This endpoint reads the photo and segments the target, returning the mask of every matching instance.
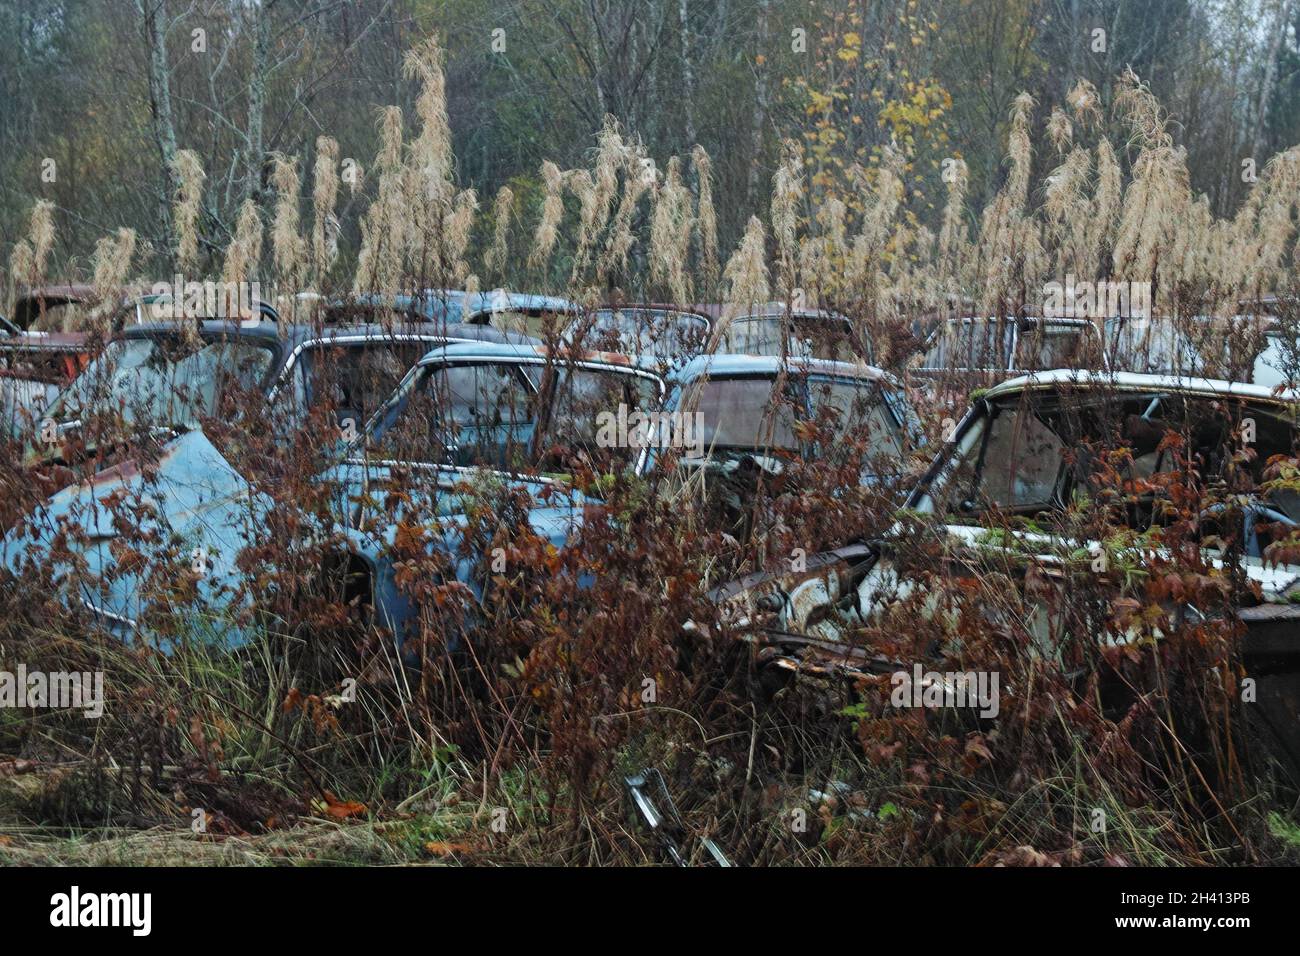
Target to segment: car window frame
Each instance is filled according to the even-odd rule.
[[[656,387],[656,410],[662,409],[666,396],[666,383],[662,376],[640,366],[590,359],[560,360],[548,355],[460,355],[454,356],[438,356],[430,361],[421,361],[411,368],[386,401],[369,417],[357,438],[346,447],[343,456],[344,460],[369,462],[370,437],[377,425],[414,385],[414,380],[427,368],[479,365],[557,367],[627,374],[650,380]],[[397,464],[441,468],[461,467],[438,462],[419,462],[414,460],[392,459]],[[519,368],[518,373],[535,397],[541,390],[529,375]],[[534,480],[526,473],[492,470],[500,473]],[[641,461],[648,449],[643,448],[633,467],[640,474]]]

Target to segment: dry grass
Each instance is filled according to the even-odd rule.
[[[173,171],[177,184],[177,191],[173,201],[172,215],[177,244],[176,255],[178,268],[186,272],[197,270],[199,253],[199,222],[202,205],[203,185],[206,177],[199,156],[191,150],[178,150],[173,161]]]
[[[261,597],[273,610],[247,658],[113,658],[123,707],[87,741],[55,722],[0,725],[5,745],[56,770],[0,778],[0,861],[109,863],[558,862],[640,863],[658,858],[627,820],[618,779],[650,762],[669,766],[687,818],[746,862],[1102,862],[1111,854],[1143,863],[1257,861],[1279,852],[1258,829],[1267,795],[1244,786],[1231,735],[1211,743],[1234,771],[1231,806],[1206,809],[1206,789],[1156,747],[1176,747],[1151,712],[1136,709],[1129,723],[1102,718],[1050,667],[1031,671],[974,613],[953,612],[967,649],[1050,690],[999,738],[976,726],[904,721],[874,709],[867,683],[847,694],[801,683],[769,693],[717,623],[685,654],[682,621],[712,621],[704,584],[739,569],[771,568],[794,544],[813,550],[890,527],[894,503],[854,488],[853,467],[794,467],[751,518],[768,522],[744,543],[711,527],[705,479],[677,476],[678,486],[617,482],[575,546],[548,551],[510,491],[485,492],[465,530],[467,548],[505,543],[523,568],[474,610],[485,624],[468,667],[447,665],[448,619],[464,620],[463,600],[415,530],[438,520],[413,487],[396,489],[415,517],[394,547],[421,613],[418,662],[395,662],[386,641],[323,590],[321,543],[307,533],[331,505],[321,499],[314,449],[279,450],[253,429],[243,461],[278,507],[255,566],[277,570]],[[589,169],[541,164],[534,194],[502,187],[481,219],[477,193],[456,180],[440,47],[433,37],[405,56],[404,71],[418,86],[410,141],[398,106],[379,111],[374,173],[366,185],[352,292],[391,295],[415,288],[519,284],[595,304],[617,289],[689,304],[697,295],[726,301],[708,348],[719,348],[731,320],[776,296],[845,309],[883,362],[902,363],[914,321],[965,297],[992,315],[1036,308],[1046,280],[1123,278],[1154,283],[1160,308],[1185,322],[1198,311],[1236,310],[1236,296],[1278,286],[1294,263],[1300,151],[1275,157],[1244,207],[1222,220],[1190,188],[1183,156],[1159,105],[1135,76],[1126,76],[1115,105],[1132,135],[1119,151],[1098,134],[1104,107],[1097,89],[1082,83],[1047,118],[1037,142],[1053,167],[1041,184],[1032,181],[1037,103],[1018,96],[1010,113],[1006,180],[985,209],[970,210],[967,164],[952,163],[943,210],[930,222],[916,206],[905,150],[887,145],[872,169],[849,169],[845,182],[813,188],[795,140],[784,145],[764,220],[752,215],[729,256],[719,246],[710,157],[693,149],[694,199],[683,157],[667,157],[660,175],[647,150],[608,119],[597,133]],[[315,143],[310,236],[302,235],[297,158],[276,156],[269,249],[263,249],[263,211],[250,201],[240,211],[221,271],[225,282],[257,280],[269,263],[281,298],[313,282],[328,296],[339,253],[339,144],[325,135]],[[59,607],[43,581],[7,609],[9,635],[55,657],[102,647],[81,619],[35,624],[22,609]],[[197,269],[204,174],[194,153],[181,153],[173,211],[180,262]],[[39,204],[10,258],[10,289],[41,277],[54,242],[51,207]],[[93,278],[104,297],[126,286],[137,239],[126,229],[98,243]],[[185,813],[199,798],[226,800],[229,833],[197,839]],[[1077,819],[1099,805],[1114,819],[1113,846],[1082,836]],[[351,710],[330,704],[344,675],[363,674],[364,702]],[[366,806],[343,822],[329,821],[325,790]],[[980,597],[1001,609],[1018,591],[991,573]],[[636,695],[647,673],[661,681],[666,698],[642,708]],[[810,810],[815,828],[805,835],[779,823],[791,809]],[[494,808],[513,821],[500,840],[484,827]],[[1202,673],[1224,662],[1191,654],[1184,673]],[[923,613],[913,606],[896,633],[916,636]],[[857,439],[841,430],[823,442],[843,452]],[[527,272],[512,262],[525,245]],[[1161,684],[1151,699],[1175,700]]]

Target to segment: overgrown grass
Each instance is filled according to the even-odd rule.
[[[184,568],[191,543],[168,534],[151,475],[160,448],[137,430],[116,446],[86,424],[70,481],[129,458],[147,475],[139,490],[97,502],[116,519],[116,576],[136,575],[154,607],[138,642],[126,646],[100,631],[68,596],[101,583],[76,563],[72,528],[0,585],[0,649],[32,669],[105,672],[107,714],[94,722],[69,712],[0,710],[0,862],[295,864],[400,863],[650,864],[666,858],[630,813],[623,777],[660,766],[688,828],[681,850],[699,863],[705,835],[740,864],[1143,865],[1297,862],[1295,793],[1253,749],[1231,688],[1241,669],[1232,580],[1207,568],[1184,527],[1216,498],[1189,468],[1159,489],[1181,509],[1168,538],[1173,554],[1157,571],[1063,589],[1051,609],[1067,622],[1058,657],[1035,655],[1027,607],[1042,581],[1025,572],[1010,527],[989,526],[996,555],[979,568],[956,566],[933,528],[911,520],[902,538],[926,592],[840,634],[843,644],[888,667],[902,660],[1001,673],[1010,691],[1005,715],[993,723],[958,714],[890,710],[886,683],[868,673],[774,680],[770,650],[730,625],[710,590],[744,574],[788,571],[790,556],[880,537],[895,524],[898,487],[860,484],[870,435],[828,420],[798,423],[801,437],[827,454],[719,491],[702,472],[627,480],[575,466],[559,484],[599,499],[567,546],[556,550],[528,525],[529,496],[497,480],[472,483],[456,553],[431,545],[440,526],[431,490],[413,477],[375,497],[416,623],[402,648],[330,574],[347,519],[317,476],[334,434],[325,402],[299,438],[283,442],[254,396],[203,425],[269,509],[249,509],[242,582],[228,604],[202,600]],[[1294,251],[1297,151],[1277,156],[1248,205],[1232,220],[1215,221],[1193,194],[1159,105],[1131,74],[1114,105],[1133,128],[1126,184],[1110,142],[1074,146],[1034,207],[1032,100],[1015,101],[1008,180],[967,236],[963,173],[954,180],[938,240],[903,205],[906,158],[894,150],[838,186],[807,187],[798,146],[787,144],[767,226],[756,216],[726,264],[718,261],[708,156],[693,153],[694,200],[680,161],[647,180],[647,148],[605,125],[591,171],[542,168],[547,190],[525,256],[506,226],[513,196],[498,194],[485,275],[500,275],[515,252],[517,282],[591,304],[635,290],[642,299],[722,298],[711,347],[722,345],[732,319],[772,298],[839,308],[879,365],[905,372],[921,333],[947,314],[1033,315],[1045,280],[1065,275],[1153,283],[1155,302],[1220,366],[1237,327],[1194,317],[1236,315],[1239,297],[1284,286]],[[270,262],[285,315],[310,313],[291,297],[305,285],[325,294],[478,286],[473,238],[478,196],[455,183],[436,42],[411,52],[406,69],[422,83],[416,138],[404,142],[399,111],[385,109],[355,277],[331,277],[337,146],[319,142],[310,243],[299,234],[297,171],[278,160],[270,247],[264,251],[261,210],[245,206],[221,267],[229,281],[252,278]],[[30,443],[17,439],[3,458],[4,520],[45,520],[39,502],[60,482],[30,465]],[[203,171],[184,153],[177,209],[180,261],[194,260]],[[49,210],[40,205],[10,267],[13,281],[40,280],[52,240]],[[1117,507],[1083,506],[1062,517],[1062,527],[1094,541],[1129,541]],[[135,240],[120,234],[98,256],[105,303],[126,286]],[[925,383],[913,388],[930,438],[942,437],[950,410]],[[1169,629],[1160,612],[1178,601],[1223,613]],[[457,558],[472,563],[484,597],[474,601],[448,571]],[[921,472],[929,452],[908,449],[892,465],[901,485]],[[1121,683],[1123,707],[1103,700],[1102,680]],[[1096,110],[1097,91],[1071,96],[1074,111]],[[214,647],[236,631],[250,640],[237,652]],[[508,554],[508,572],[489,569],[493,549]],[[1106,638],[1137,634],[1117,653]]]

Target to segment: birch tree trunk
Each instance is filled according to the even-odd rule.
[[[688,0],[678,0],[678,18],[680,33],[686,145],[687,150],[697,143],[697,137],[694,119],[695,82],[691,48],[688,29]]]
[[[260,203],[265,153],[263,129],[270,41],[270,10],[275,0],[267,0],[258,6],[255,14],[252,74],[250,79],[247,130],[248,150],[244,196]]]
[[[1292,0],[1277,0],[1275,5],[1276,9],[1265,68],[1265,73],[1261,86],[1252,141],[1251,155],[1258,161],[1262,160],[1260,153],[1264,133],[1267,121],[1271,97],[1276,81],[1278,54],[1289,23]]]
[[[148,48],[148,84],[153,135],[160,154],[160,194],[158,198],[159,219],[166,248],[166,259],[172,270],[176,268],[175,235],[171,212],[171,204],[175,191],[173,164],[178,149],[171,104],[169,67],[166,49],[166,33],[167,27],[166,0],[136,0],[137,10],[141,17],[144,37]]]
[[[771,0],[759,0],[758,11],[758,50],[762,62],[756,64],[755,103],[751,125],[751,161],[749,165],[746,194],[747,204],[752,211],[758,191],[764,128],[768,114],[767,61],[768,20]]]

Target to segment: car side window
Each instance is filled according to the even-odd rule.
[[[931,368],[1007,370],[1015,345],[1015,327],[1013,322],[1003,322],[976,320],[950,322],[937,334],[926,355],[922,367]]]
[[[839,427],[846,432],[864,434],[872,450],[898,456],[904,452],[902,426],[886,403],[882,391],[873,383],[852,384],[825,380],[814,380],[809,382],[815,415],[821,416],[824,409],[829,409]]]
[[[983,452],[981,494],[1000,507],[1044,506],[1051,503],[1063,460],[1064,445],[1060,438],[1031,411],[1027,410],[1006,410],[997,417]]]
[[[1041,371],[1061,368],[1094,367],[1101,361],[1095,331],[1091,326],[1085,325],[1074,327],[1040,325],[1030,331],[1022,331],[1017,340],[1015,368],[1030,371]]]
[[[303,390],[306,400],[312,403],[328,403],[339,419],[351,418],[358,427],[391,395],[407,372],[433,344],[425,342],[380,342],[314,345],[303,353],[300,363],[303,367],[303,378],[295,382],[295,387]]]

